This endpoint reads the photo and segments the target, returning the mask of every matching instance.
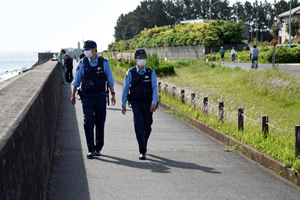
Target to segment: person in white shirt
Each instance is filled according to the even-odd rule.
[[[231,52],[232,63],[236,62],[235,61],[236,56],[236,52],[233,46]]]

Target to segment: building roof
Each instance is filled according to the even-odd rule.
[[[295,15],[300,15],[300,6],[298,7],[297,7],[291,10],[291,14],[292,16]],[[286,12],[280,14],[279,16],[280,18],[283,17],[288,17],[290,15],[290,11],[286,11]]]

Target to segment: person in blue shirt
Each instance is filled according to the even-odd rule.
[[[122,112],[125,116],[126,112],[126,102],[127,96],[130,90],[130,96],[133,114],[134,120],[134,124],[136,136],[138,142],[140,155],[138,159],[144,160],[146,159],[147,145],[149,137],[151,133],[151,127],[153,120],[153,112],[155,112],[157,105],[158,98],[157,83],[156,75],[154,70],[150,68],[145,66],[147,57],[145,50],[141,49],[135,52],[134,59],[137,63],[137,66],[132,68],[128,70],[126,74],[126,78],[123,85],[122,98]]]
[[[99,156],[101,155],[101,151],[104,144],[104,128],[106,116],[106,82],[111,92],[111,105],[115,105],[114,79],[112,73],[111,68],[107,60],[102,57],[98,57],[97,52],[97,46],[95,42],[91,40],[84,41],[84,52],[86,56],[82,59],[80,61],[76,70],[73,85],[74,86],[72,92],[71,102],[74,106],[76,101],[75,94],[81,83],[82,97],[81,101],[83,110],[84,118],[84,127],[88,149],[87,157],[93,159],[94,155]],[[94,137],[94,127],[96,126],[95,138]]]
[[[256,47],[256,45],[253,45],[253,49],[250,50],[251,65],[251,68],[253,68],[255,64],[254,61],[256,60],[257,62],[258,59],[259,51]],[[257,65],[258,67],[258,64]]]

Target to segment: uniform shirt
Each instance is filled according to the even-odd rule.
[[[233,48],[233,50],[231,50],[231,54],[236,54],[236,52]]]
[[[122,107],[125,107],[126,105],[127,94],[129,93],[129,89],[130,85],[132,82],[132,75],[129,69],[126,74],[126,78],[123,85],[122,100]],[[152,104],[156,105],[158,100],[157,82],[155,71],[152,69],[151,75],[152,93],[153,94],[152,99]],[[146,73],[146,67],[145,65],[142,71],[136,66],[138,75],[139,74],[142,75]]]
[[[258,57],[259,51],[257,48],[253,48],[253,50],[252,48],[250,52],[252,55],[252,57]]]
[[[75,77],[73,83],[72,83],[75,87],[79,87],[81,82],[82,77],[84,76],[83,59],[81,59],[78,65],[78,67],[75,73]],[[103,68],[105,75],[106,73],[107,78],[108,86],[114,85],[114,81],[112,73],[111,68],[107,60],[105,59],[104,58],[103,64]],[[89,62],[92,68],[98,65],[98,55],[95,61],[92,61],[92,59],[88,58]]]

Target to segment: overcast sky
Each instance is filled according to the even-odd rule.
[[[0,17],[1,21],[0,36],[0,51],[38,51],[42,52],[46,51],[57,52],[62,48],[66,48],[70,47],[77,48],[77,42],[81,42],[82,48],[82,39],[86,40],[90,39],[96,41],[98,48],[98,52],[107,49],[108,44],[113,41],[114,27],[118,18],[122,13],[125,14],[135,9],[139,5],[141,0],[60,0],[56,1],[42,0],[2,0],[1,5]],[[272,4],[275,0],[268,0]],[[231,4],[237,1],[231,0]],[[245,2],[245,0],[240,0],[240,2]],[[249,0],[251,3],[255,0]]]

